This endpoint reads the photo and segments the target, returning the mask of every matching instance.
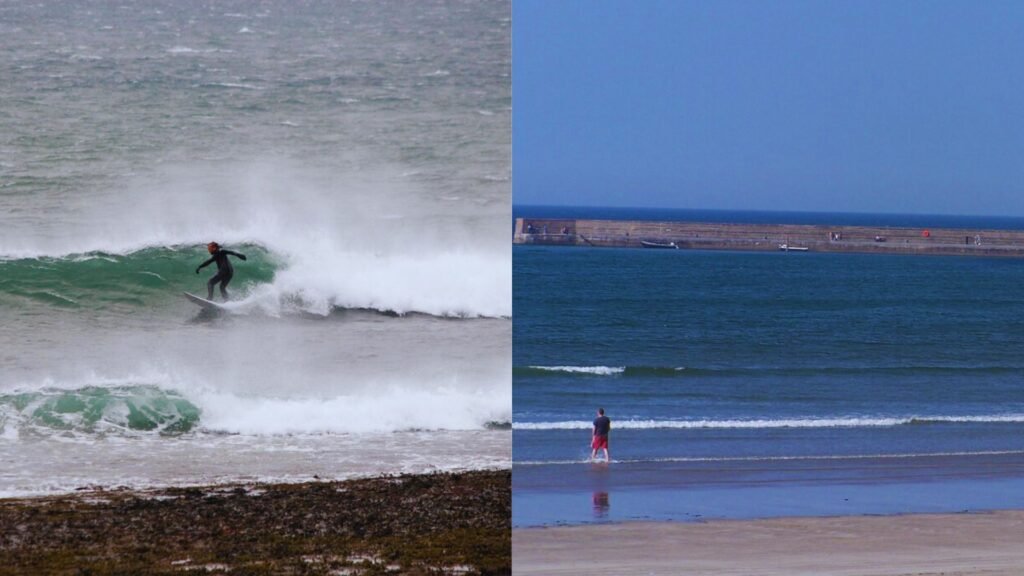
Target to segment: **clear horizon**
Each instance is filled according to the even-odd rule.
[[[931,216],[945,218],[954,218],[958,217],[969,218],[1000,219],[1024,219],[1024,214],[1005,215],[974,213],[940,213],[918,212],[894,212],[859,210],[802,210],[759,208],[716,208],[694,207],[626,205],[561,204],[529,203],[513,202],[513,213],[518,209],[527,208],[577,209],[592,210],[635,210],[668,211],[719,212],[754,212],[800,214],[835,214],[895,216],[912,216],[916,218]]]

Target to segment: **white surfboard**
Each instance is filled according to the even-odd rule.
[[[199,296],[187,292],[183,292],[184,296],[189,300],[205,309],[216,310],[227,310],[226,306],[203,298]]]

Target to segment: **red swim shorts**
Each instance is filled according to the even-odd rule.
[[[592,442],[592,449],[596,450],[601,449],[608,449],[608,436],[602,436],[594,435]]]

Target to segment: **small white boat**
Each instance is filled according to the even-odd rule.
[[[641,245],[646,248],[674,249],[679,249],[675,242],[663,243],[654,242],[646,241],[641,240]]]
[[[808,251],[810,247],[792,246],[785,243],[780,245],[779,244],[779,249],[783,251]]]

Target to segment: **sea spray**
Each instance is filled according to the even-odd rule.
[[[0,394],[82,395],[87,388],[145,388],[179,396],[199,412],[189,430],[171,433],[129,425],[128,397],[92,424],[61,424],[83,411],[61,412],[53,424],[7,404],[0,440],[0,494],[74,489],[84,485],[138,486],[268,479],[307,479],[509,465],[511,431],[498,425],[511,422],[510,102],[509,3],[467,4],[455,12],[442,1],[310,5],[268,0],[255,12],[208,10],[177,4],[158,10],[123,10],[113,4],[4,4],[4,21],[16,23],[0,42],[19,62],[4,78],[6,123],[0,165]],[[194,272],[211,240],[249,256],[236,264],[228,311],[207,314],[181,296],[182,291],[203,293],[214,270]]]
[[[207,276],[197,279],[193,269],[208,255],[195,245],[148,248],[125,254],[93,252],[54,257],[48,256],[2,260],[3,279],[0,283],[0,297],[16,304],[26,299],[49,302],[58,307],[73,304],[76,308],[138,311],[138,307],[160,305],[178,301],[181,291],[199,291]],[[244,268],[238,271],[232,287],[238,289],[270,282],[280,264],[275,257],[260,246],[244,244],[233,248],[249,255]]]
[[[253,274],[254,281],[271,287],[259,292],[265,307],[273,308],[296,296],[307,312],[326,314],[334,307],[370,309],[462,317],[511,317],[511,255],[508,247],[494,238],[498,219],[461,218],[457,209],[447,214],[431,207],[408,182],[385,173],[332,174],[314,171],[288,162],[269,162],[256,165],[169,171],[161,184],[135,184],[155,189],[130,206],[81,206],[73,222],[46,238],[0,234],[0,256],[8,261],[77,259],[107,254],[110,258],[149,258],[156,251],[173,249],[191,252],[212,239],[236,247],[259,246],[273,256],[279,269],[271,281],[264,272]],[[188,267],[179,266],[166,275],[173,286],[189,276]],[[249,264],[239,264],[237,274],[247,274]]]
[[[507,421],[509,417],[508,406],[511,400],[510,396],[481,393],[467,393],[445,388],[429,390],[400,387],[387,387],[372,394],[356,394],[325,398],[292,398],[244,397],[214,393],[200,394],[198,404],[203,407],[203,430],[252,435],[346,433],[374,433],[419,430],[481,430],[490,428],[493,422]]]

